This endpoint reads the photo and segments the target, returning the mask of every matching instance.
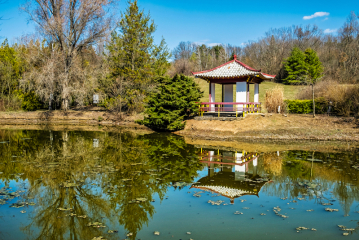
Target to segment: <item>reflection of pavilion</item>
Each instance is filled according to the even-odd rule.
[[[201,153],[200,162],[208,164],[208,176],[201,178],[197,183],[192,185],[192,188],[196,188],[217,193],[230,199],[233,204],[234,199],[246,195],[257,195],[260,190],[268,181],[261,178],[257,173],[257,169],[258,153],[249,153],[243,152],[239,153],[235,152],[222,152],[221,156],[218,150],[218,155],[214,155],[214,151],[210,151]],[[221,165],[221,171],[215,173],[215,165]]]

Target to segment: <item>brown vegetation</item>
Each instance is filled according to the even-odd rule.
[[[41,56],[40,60],[44,62],[42,71],[37,71],[38,66],[33,70],[35,79],[39,78],[42,79],[33,82],[41,81],[36,86],[43,85],[47,86],[46,90],[50,100],[50,93],[58,92],[61,97],[62,107],[66,111],[69,107],[69,101],[71,101],[71,96],[73,92],[85,90],[83,81],[78,82],[78,73],[76,70],[78,55],[86,49],[104,39],[111,29],[113,18],[109,13],[113,2],[112,0],[104,0],[60,1],[38,0],[29,2],[21,8],[29,14],[30,18],[37,26],[41,34],[51,43],[51,48],[47,47],[50,52],[47,57]],[[30,73],[30,80],[34,79]]]
[[[355,84],[339,84],[338,82],[331,80],[327,81],[322,81],[315,85],[315,99],[322,98],[328,103],[331,101],[336,114],[344,116],[349,116],[353,115],[358,117],[359,111],[359,85]],[[312,99],[312,91],[310,86],[304,88],[297,93],[297,99]]]
[[[259,114],[252,114],[241,120],[233,121],[205,120],[201,121],[197,120],[188,120],[184,130],[177,134],[194,137],[201,137],[215,139],[225,139],[268,140],[318,140],[323,141],[328,140],[359,141],[359,123],[353,118],[335,117],[331,117],[323,115],[318,115],[315,119],[308,115],[301,115],[291,114],[287,117],[279,114],[265,114],[265,118]]]
[[[265,101],[265,105],[268,112],[271,113],[277,113],[281,111],[283,112],[284,110],[285,105],[284,102],[284,91],[283,87],[277,86],[275,88],[266,91]],[[280,110],[279,108],[280,106]]]

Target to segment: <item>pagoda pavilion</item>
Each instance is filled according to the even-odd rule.
[[[195,77],[206,80],[209,84],[209,102],[202,102],[200,108],[201,115],[205,112],[213,113],[218,112],[218,116],[222,113],[236,113],[236,117],[240,113],[244,114],[247,113],[252,113],[261,111],[261,104],[259,101],[259,84],[266,80],[269,81],[275,78],[275,75],[266,74],[261,72],[261,69],[257,70],[252,68],[241,62],[237,58],[234,54],[234,59],[215,68],[208,70],[197,72],[192,72]],[[215,102],[215,84],[222,84],[222,102]],[[249,85],[254,83],[254,101],[250,103]],[[236,92],[234,97],[233,90],[234,85],[236,85]]]

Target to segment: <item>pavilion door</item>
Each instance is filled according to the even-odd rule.
[[[225,102],[233,102],[233,84],[224,84],[222,88],[222,101]],[[229,105],[224,105],[224,112],[230,112],[234,111],[233,106],[232,104],[227,104]]]

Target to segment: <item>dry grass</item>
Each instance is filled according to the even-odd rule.
[[[279,112],[278,109],[280,106],[280,111],[283,111],[284,109],[284,91],[283,87],[279,86],[276,86],[275,88],[266,91],[265,104],[266,108],[269,113],[277,113]]]
[[[315,89],[315,98],[324,98],[328,102],[332,102],[334,107],[337,114],[345,116],[358,115],[359,111],[359,86],[354,84],[339,84],[338,82],[331,80],[326,80],[328,81],[323,81],[316,84]],[[312,90],[310,86],[308,86],[301,89],[303,90],[297,93],[297,99],[312,99]]]
[[[359,141],[359,127],[353,118],[335,117],[331,117],[324,115],[318,115],[315,119],[310,115],[301,115],[291,114],[286,117],[279,114],[266,114],[265,117],[258,115],[248,115],[243,120],[233,121],[205,120],[207,121],[188,120],[184,131],[180,132],[180,134],[198,137],[226,138],[255,140],[261,139],[284,140],[332,140]]]

